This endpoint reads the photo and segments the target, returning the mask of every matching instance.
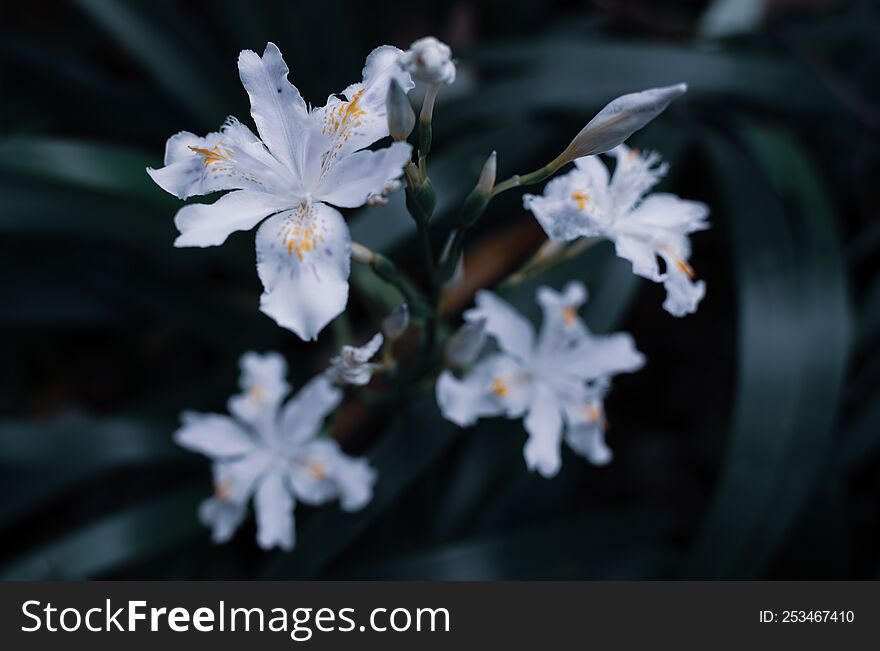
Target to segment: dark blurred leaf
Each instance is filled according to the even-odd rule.
[[[707,138],[707,152],[718,181],[725,224],[732,241],[740,303],[739,386],[731,436],[717,492],[700,534],[690,569],[691,575],[708,578],[738,578],[758,575],[775,551],[800,510],[825,461],[843,377],[848,339],[848,318],[841,251],[830,206],[808,164],[787,140],[767,134],[748,132],[757,157],[776,187],[775,191],[744,154],[719,137]],[[788,215],[780,199],[791,202]]]
[[[674,575],[681,558],[663,543],[662,518],[656,509],[631,509],[619,508],[608,512],[576,515],[561,521],[530,526],[522,530],[463,541],[437,548],[385,560],[368,561],[340,569],[339,575],[362,580],[465,580],[588,579],[595,580],[658,579]]]
[[[154,461],[166,461],[186,458],[186,453],[173,443],[171,435],[178,425],[173,422],[151,422],[140,419],[115,418],[111,419],[88,419],[53,422],[25,421],[0,421],[0,463],[21,466],[63,466],[74,467],[80,465],[91,467],[104,464],[139,463]]]
[[[785,59],[756,54],[703,51],[690,47],[632,42],[594,41],[587,43],[561,39],[553,42],[513,42],[504,46],[484,47],[469,53],[469,57],[484,65],[518,73],[515,78],[491,86],[462,100],[452,111],[460,111],[472,117],[489,117],[513,110],[557,109],[561,108],[585,111],[584,118],[618,95],[653,87],[683,82],[689,83],[689,95],[682,102],[706,98],[750,105],[773,111],[785,110],[799,115],[846,114],[844,110],[808,69]]]
[[[202,32],[201,21],[193,20],[185,21],[164,2],[152,2],[146,5],[128,0],[116,0],[109,2],[98,0],[76,0],[77,4],[117,41],[121,47],[129,51],[162,87],[205,126],[211,127],[223,117],[224,96],[211,81],[208,67],[197,65],[199,60],[211,60],[210,52],[217,52],[209,34]],[[182,28],[184,22],[188,39],[184,40],[174,27]],[[133,129],[142,116],[131,116]]]
[[[144,170],[149,163],[160,164],[159,152],[149,155],[128,149],[85,142],[41,138],[37,139],[15,139],[0,143],[0,170],[32,175],[40,179],[65,183],[85,189],[124,195],[138,200],[147,199],[169,208],[177,203],[172,197],[157,187]]]
[[[198,502],[205,497],[205,487],[201,485],[179,490],[143,504],[135,505],[84,526],[26,554],[0,568],[0,580],[35,580],[56,579],[79,580],[96,577],[125,565],[166,552],[181,544],[198,536],[203,530],[195,515]]]

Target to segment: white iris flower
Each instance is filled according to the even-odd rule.
[[[617,255],[630,261],[635,274],[663,284],[668,293],[663,306],[671,315],[680,316],[695,312],[698,304],[705,294],[705,281],[695,281],[695,273],[688,261],[691,250],[688,234],[708,228],[708,207],[703,203],[685,200],[668,193],[647,194],[668,169],[655,154],[640,155],[638,151],[621,145],[609,152],[617,161],[612,177],[598,155],[578,158],[572,171],[549,182],[542,195],[524,194],[524,206],[533,213],[551,240],[570,241],[582,236],[607,238],[615,243]],[[664,270],[659,269],[658,258],[664,262]]]
[[[365,460],[349,457],[341,451],[334,439],[317,437],[325,417],[337,407],[343,394],[323,375],[314,378],[283,405],[290,388],[285,379],[287,363],[276,353],[265,354],[247,353],[241,359],[241,393],[231,398],[227,406],[232,416],[188,412],[183,415],[183,425],[175,434],[175,441],[185,448],[208,456],[214,461],[215,495],[202,503],[199,510],[199,519],[212,529],[214,542],[227,542],[245,518],[248,501],[253,497],[258,529],[257,541],[264,550],[275,546],[289,551],[295,546],[294,509],[296,500],[311,505],[319,505],[338,498],[345,511],[359,510],[371,500],[376,473]]]
[[[528,436],[524,451],[527,467],[546,477],[557,475],[561,465],[561,444],[564,439],[577,452],[595,463],[605,463],[610,460],[610,452],[605,444],[602,400],[612,375],[637,370],[645,363],[629,334],[621,333],[604,336],[592,335],[578,314],[578,308],[586,301],[586,290],[582,284],[572,281],[561,294],[547,287],[538,288],[537,299],[545,316],[538,335],[529,321],[493,293],[481,290],[476,297],[477,306],[464,314],[468,323],[483,322],[486,334],[495,340],[499,349],[486,355],[460,380],[447,370],[440,375],[436,387],[436,395],[443,417],[461,426],[470,426],[482,417],[503,416],[523,419]]]
[[[269,42],[262,57],[247,49],[241,53],[238,63],[240,78],[250,98],[251,112],[260,138],[231,116],[219,131],[202,137],[183,131],[168,139],[163,168],[146,170],[157,184],[180,199],[232,189],[213,204],[191,204],[179,210],[174,221],[180,232],[175,247],[204,247],[221,245],[232,232],[250,229],[263,222],[256,235],[257,270],[264,287],[260,310],[305,340],[315,339],[324,326],[344,310],[347,303],[351,242],[346,222],[334,207],[357,208],[391,188],[411,156],[411,145],[399,141],[377,152],[365,149],[388,134],[385,98],[392,78],[407,92],[414,86],[409,74],[400,67],[401,50],[388,46],[377,47],[366,59],[362,82],[347,87],[340,96],[331,95],[324,107],[309,108],[294,85],[288,81],[288,69],[277,46]]]

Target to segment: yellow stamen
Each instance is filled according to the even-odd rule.
[[[697,276],[694,270],[687,262],[682,259],[678,259],[676,263],[677,268],[686,275],[692,280]]]
[[[572,306],[566,306],[562,311],[563,318],[565,325],[570,327],[576,324],[578,318],[578,314],[576,308]]]
[[[593,423],[598,422],[602,418],[600,410],[594,405],[588,405],[585,407],[585,411],[586,417],[588,422]]]
[[[313,476],[316,480],[322,480],[327,477],[327,473],[326,469],[324,465],[318,462],[314,462],[309,464],[309,468]]]
[[[260,402],[262,399],[264,391],[261,385],[255,383],[248,392],[249,399],[255,402]]]
[[[491,388],[491,392],[495,395],[499,397],[506,397],[509,393],[509,388],[505,382],[500,378],[495,378],[492,383]]]
[[[590,195],[587,193],[579,191],[572,192],[571,198],[576,201],[577,205],[579,211],[584,211],[588,205],[590,200]]]
[[[215,484],[215,489],[214,493],[216,498],[221,502],[227,502],[231,499],[229,482],[224,481],[220,481]]]
[[[193,152],[203,156],[205,168],[210,164],[219,162],[223,160],[228,160],[230,155],[232,154],[232,150],[226,148],[225,152],[221,152],[219,145],[216,145],[210,149],[189,146],[189,147]]]

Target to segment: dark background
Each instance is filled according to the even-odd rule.
[[[875,2],[772,0],[761,20],[732,32],[729,22],[706,19],[708,3],[696,0],[569,2],[149,2],[80,0],[54,3],[5,3],[0,11],[0,505],[0,576],[23,578],[380,578],[384,579],[621,578],[878,578],[880,574],[880,193],[880,13]],[[618,379],[607,406],[614,463],[598,469],[566,451],[562,473],[550,482],[527,472],[520,452],[525,436],[519,421],[491,420],[463,433],[439,418],[430,393],[367,408],[353,394],[332,424],[346,451],[368,454],[381,473],[375,501],[357,515],[297,507],[298,548],[291,554],[260,552],[249,521],[230,544],[215,548],[194,516],[197,502],[211,492],[208,462],[170,443],[182,409],[221,410],[236,387],[237,359],[245,350],[284,352],[296,386],[321,369],[341,339],[364,340],[398,299],[363,269],[353,275],[350,313],[308,346],[258,312],[252,234],[240,233],[216,250],[173,249],[173,216],[180,204],[149,182],[143,167],[160,163],[166,137],[184,128],[201,134],[217,128],[228,113],[251,122],[235,65],[238,50],[277,42],[290,65],[292,82],[315,104],[357,79],[366,53],[383,42],[403,47],[426,33],[451,43],[459,63],[459,80],[439,96],[430,171],[441,197],[435,224],[438,246],[489,150],[498,149],[500,177],[537,168],[553,156],[606,101],[626,92],[685,80],[692,90],[634,140],[670,160],[671,173],[661,188],[711,204],[713,229],[694,236],[694,266],[709,288],[697,314],[676,320],[661,310],[663,288],[639,280],[603,245],[506,295],[534,318],[533,289],[581,277],[592,293],[584,315],[595,331],[628,330],[649,360],[642,372]],[[541,233],[512,191],[493,203],[467,251],[467,279],[447,303],[452,320],[479,286],[493,286],[541,244]],[[418,278],[410,223],[397,196],[389,206],[350,214],[355,239],[387,253]]]

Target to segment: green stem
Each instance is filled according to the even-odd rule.
[[[430,316],[430,310],[424,298],[416,287],[402,275],[394,263],[382,254],[373,253],[369,265],[376,275],[396,288],[401,294],[413,313],[426,318]]]
[[[533,172],[523,175],[515,175],[496,185],[492,191],[491,197],[497,196],[500,193],[512,188],[541,182],[553,174],[557,168],[551,163]]]

